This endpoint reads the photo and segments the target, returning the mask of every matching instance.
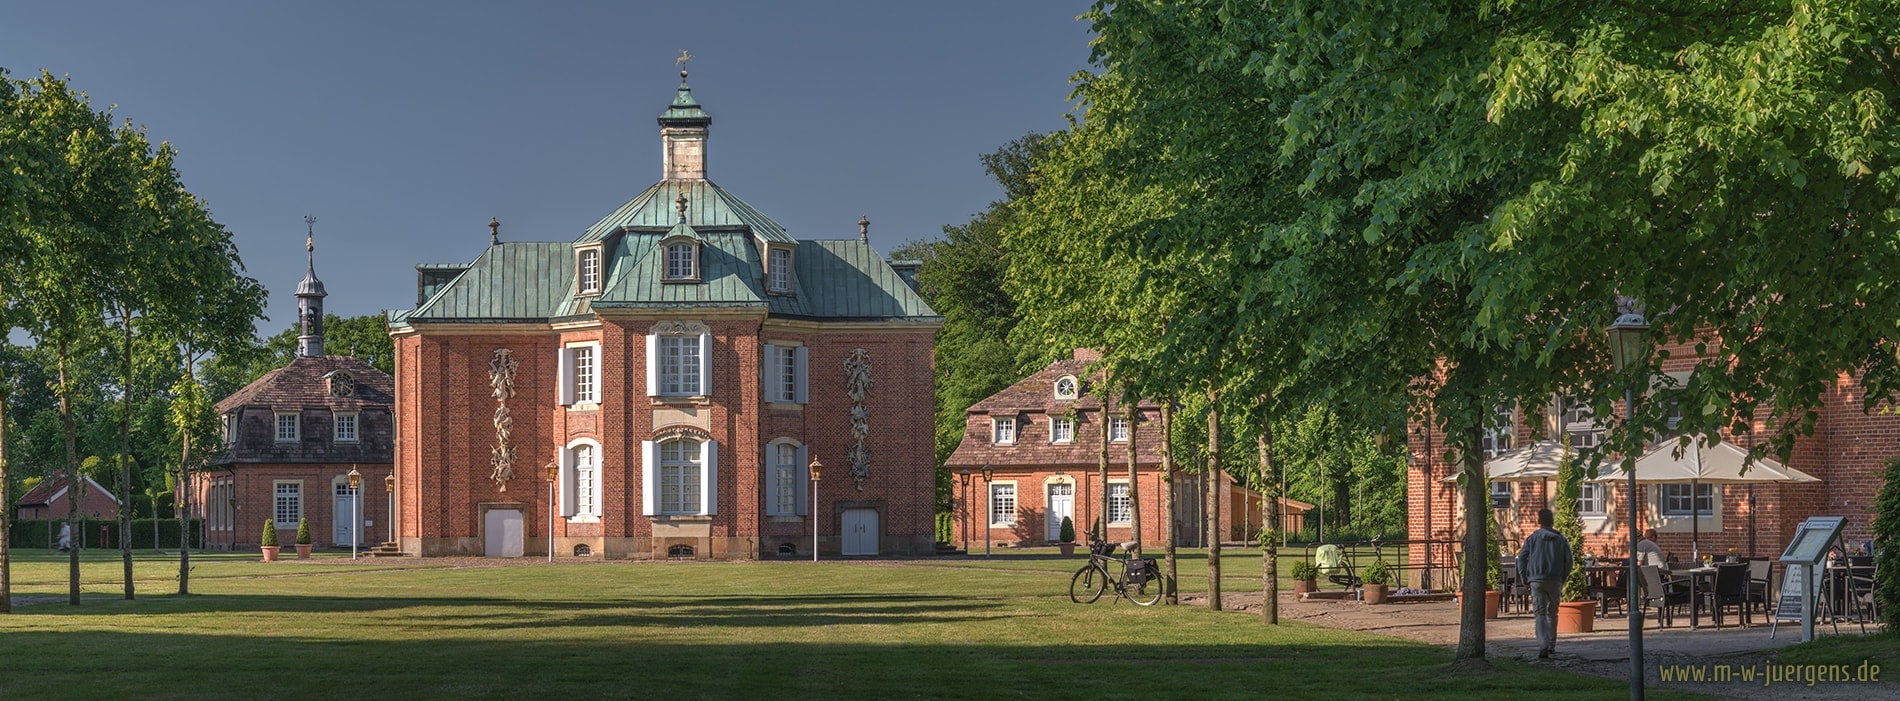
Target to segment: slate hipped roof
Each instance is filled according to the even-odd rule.
[[[947,467],[1047,465],[1095,465],[1099,458],[1100,444],[1101,398],[1092,394],[1099,389],[1100,374],[1090,372],[1087,360],[1059,360],[969,407],[965,417],[978,415],[1017,418],[1016,443],[995,444],[988,419],[979,419],[945,462]],[[1137,427],[1137,464],[1141,465],[1160,464],[1159,425],[1152,417]],[[1052,444],[1049,439],[1049,417],[1073,414],[1081,416],[1073,442]],[[1081,381],[1081,394],[1076,400],[1056,400],[1053,385],[1062,376],[1074,376]],[[1110,442],[1109,461],[1126,469],[1126,442]],[[1159,404],[1144,400],[1137,405],[1150,417],[1159,409]],[[1119,414],[1121,407],[1112,403],[1111,410]]]
[[[320,357],[297,357],[287,365],[269,372],[218,403],[215,410],[221,415],[246,407],[266,407],[276,410],[301,410],[307,407],[327,407],[336,411],[351,411],[373,406],[388,407],[393,405],[393,378],[366,362],[350,356],[324,356]],[[354,391],[350,397],[337,397],[330,394],[324,375],[337,370],[349,371],[354,381]]]

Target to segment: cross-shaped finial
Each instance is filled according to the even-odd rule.
[[[306,248],[307,252],[313,252],[314,248],[313,237],[314,239],[314,224],[317,220],[313,215],[307,215],[303,218],[307,225],[307,229]]]
[[[676,200],[676,207],[679,217],[683,223],[686,219],[686,212],[688,199],[682,190]]]

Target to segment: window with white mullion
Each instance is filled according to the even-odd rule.
[[[777,487],[776,494],[777,500],[776,513],[784,515],[795,514],[799,505],[797,498],[797,466],[796,462],[797,448],[793,444],[782,443],[775,445],[776,459],[774,469],[774,477]]]
[[[991,524],[997,526],[1013,525],[1016,520],[1016,486],[1012,484],[991,484],[990,494],[991,498],[990,503]]]
[[[274,525],[281,527],[288,523],[296,523],[302,518],[301,501],[301,482],[287,481],[279,481],[274,484]]]
[[[575,511],[578,516],[598,516],[597,489],[597,462],[593,445],[583,444],[573,447],[573,456],[575,476]]]
[[[699,463],[700,445],[698,441],[690,439],[677,439],[660,444],[660,512],[667,514],[696,514],[701,512],[700,480],[701,472]]]
[[[1694,515],[1703,517],[1712,516],[1714,512],[1714,485],[1703,483],[1693,484],[1693,491],[1691,483],[1666,483],[1662,486],[1661,494],[1663,513],[1667,516],[1687,516]]]
[[[671,280],[687,280],[695,277],[694,245],[688,243],[679,243],[666,246],[666,267],[665,278]]]
[[[601,254],[596,248],[580,251],[579,258],[579,291],[584,294],[599,292],[600,288]]]
[[[993,442],[997,444],[1011,444],[1015,442],[1015,418],[998,417],[993,419]]]
[[[595,368],[596,367],[595,346],[589,346],[577,346],[571,349],[572,357],[572,371],[574,387],[573,395],[575,403],[598,403]]]
[[[1051,443],[1071,443],[1074,438],[1074,418],[1065,416],[1059,416],[1051,418]]]
[[[1132,510],[1128,483],[1110,483],[1109,488],[1108,523],[1113,524],[1125,524],[1132,521]]]
[[[695,336],[664,336],[659,339],[661,354],[661,394],[676,396],[691,396],[701,394],[700,369],[701,365],[699,337]]]
[[[335,413],[333,417],[334,423],[334,441],[339,442],[357,442],[357,423],[358,415],[354,413]]]
[[[1513,410],[1507,406],[1498,409],[1492,419],[1494,423],[1485,427],[1482,439],[1482,449],[1486,459],[1494,458],[1511,450],[1514,446],[1516,430]]]
[[[1128,439],[1128,421],[1127,417],[1118,416],[1110,418],[1110,431],[1111,441],[1116,442],[1126,442]]]
[[[791,251],[775,248],[770,250],[768,257],[768,290],[775,292],[789,292],[791,288]]]
[[[1600,483],[1586,482],[1580,485],[1578,500],[1578,510],[1581,516],[1601,516],[1607,514],[1604,485]]]
[[[299,415],[295,413],[278,413],[276,417],[276,442],[297,442],[300,438]]]
[[[788,403],[797,401],[797,390],[798,369],[796,362],[796,347],[776,347],[778,355],[778,387],[779,401]]]

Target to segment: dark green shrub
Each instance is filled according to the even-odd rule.
[[[1067,543],[1074,543],[1076,534],[1072,519],[1068,516],[1064,516],[1060,525],[1059,536],[1060,542]]]
[[[274,521],[267,518],[264,522],[261,535],[261,545],[268,547],[279,547],[279,541]]]
[[[1309,561],[1301,560],[1293,563],[1291,570],[1291,576],[1293,580],[1311,582],[1316,580],[1317,576],[1317,568],[1315,564]]]
[[[1873,538],[1876,551],[1876,570],[1882,574],[1877,580],[1875,594],[1887,632],[1900,635],[1900,575],[1900,548],[1900,456],[1886,465],[1883,482],[1877,494],[1874,511]]]
[[[312,537],[309,528],[307,518],[301,518],[298,526],[295,543],[299,545],[308,545],[312,544]]]
[[[1382,560],[1376,560],[1367,567],[1362,575],[1362,581],[1367,584],[1388,585],[1392,583],[1392,574],[1387,564]]]
[[[1571,547],[1572,567],[1563,585],[1562,601],[1581,601],[1588,597],[1588,578],[1582,567],[1583,539],[1583,528],[1579,512],[1580,483],[1582,476],[1570,452],[1569,434],[1565,434],[1563,441],[1563,456],[1560,461],[1557,474],[1557,491],[1553,504],[1554,518],[1554,529],[1565,538]]]

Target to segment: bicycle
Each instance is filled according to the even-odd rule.
[[[1136,605],[1149,606],[1159,601],[1167,587],[1165,579],[1153,558],[1131,557],[1114,557],[1113,553],[1117,546],[1101,540],[1091,531],[1089,561],[1073,575],[1069,592],[1071,600],[1076,603],[1094,603],[1112,586],[1118,597],[1127,599]],[[1111,571],[1119,571],[1119,576],[1111,575]]]

